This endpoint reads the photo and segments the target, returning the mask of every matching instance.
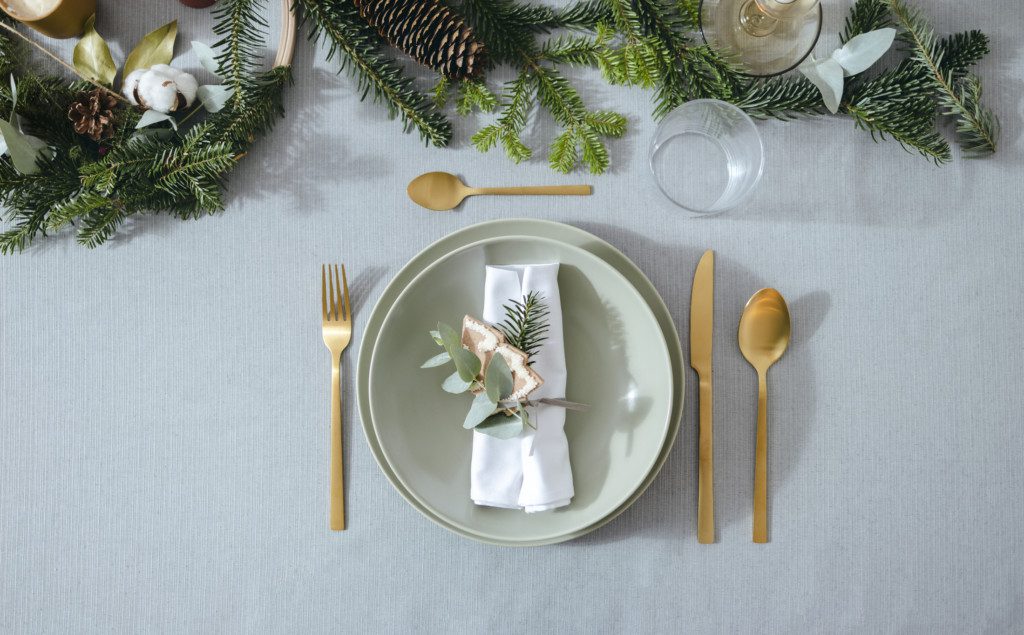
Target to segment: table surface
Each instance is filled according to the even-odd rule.
[[[926,3],[941,33],[978,27],[990,34],[994,53],[978,68],[1005,129],[997,157],[936,167],[890,142],[877,144],[846,119],[761,123],[768,165],[754,201],[714,219],[690,220],[662,198],[647,174],[646,147],[653,130],[649,93],[607,86],[592,72],[576,73],[589,103],[628,112],[631,132],[611,145],[614,165],[606,176],[555,175],[539,160],[516,168],[499,152],[482,155],[466,145],[478,119],[458,121],[452,150],[427,149],[371,103],[310,44],[300,40],[286,117],[234,174],[225,213],[188,224],[163,217],[139,218],[109,245],[89,252],[64,234],[1,262],[0,294],[0,631],[5,632],[596,632],[853,632],[1007,632],[1024,628],[1024,449],[1020,293],[1024,291],[1021,79],[1024,63],[1017,2],[994,0],[982,12],[969,3]],[[392,275],[421,247],[473,222],[516,217],[552,219],[585,228],[618,246],[646,272],[665,298],[686,341],[690,276],[703,249],[717,250],[715,421],[718,544],[696,543],[696,405],[691,374],[682,432],[661,475],[635,505],[603,529],[569,543],[537,549],[496,548],[463,539],[434,525],[404,502],[377,468],[360,430],[354,400],[355,347],[344,359],[348,532],[327,531],[328,356],[319,334],[319,264],[344,260],[350,273],[358,346],[364,317]],[[756,383],[734,340],[741,307],[754,290],[770,284],[791,300],[793,346],[771,375],[770,545],[750,543]],[[594,182],[595,195],[586,199],[475,199],[453,214],[426,213],[406,200],[405,184],[428,169],[461,173],[471,184]],[[103,32],[136,34],[180,16],[182,40],[210,39],[208,13],[150,0],[137,13],[100,17]],[[831,2],[819,55],[832,50],[847,2]],[[542,119],[528,142],[542,149],[552,130]],[[116,56],[126,45],[112,36]]]

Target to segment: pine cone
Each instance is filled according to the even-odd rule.
[[[70,104],[68,111],[68,119],[72,122],[75,132],[87,136],[94,141],[108,138],[113,134],[114,128],[113,124],[114,116],[113,110],[117,104],[117,98],[104,90],[98,88],[93,90],[79,94],[78,98]]]
[[[361,16],[373,26],[385,40],[420,63],[433,69],[452,79],[462,79],[475,76],[483,70],[485,48],[483,43],[475,40],[471,29],[462,18],[436,0],[354,0]]]

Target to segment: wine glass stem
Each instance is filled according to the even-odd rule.
[[[754,37],[762,37],[770,35],[775,32],[779,25],[779,21],[765,13],[757,4],[756,0],[747,0],[741,5],[739,19],[741,25],[745,32]]]

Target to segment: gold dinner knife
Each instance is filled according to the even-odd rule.
[[[713,428],[712,423],[713,399],[712,347],[714,291],[714,252],[708,249],[700,259],[694,278],[691,295],[690,316],[690,341],[691,367],[697,372],[699,380],[699,425],[698,494],[698,542],[705,544],[715,543],[714,516],[713,459]]]

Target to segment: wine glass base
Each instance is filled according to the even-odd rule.
[[[822,22],[822,12],[821,3],[806,15],[795,20],[780,21],[774,31],[766,35],[751,35],[741,23],[741,13],[748,0],[702,0],[700,7],[700,28],[704,41],[722,52],[741,65],[748,76],[757,77],[767,77],[785,73],[797,67],[812,51],[820,34]]]

